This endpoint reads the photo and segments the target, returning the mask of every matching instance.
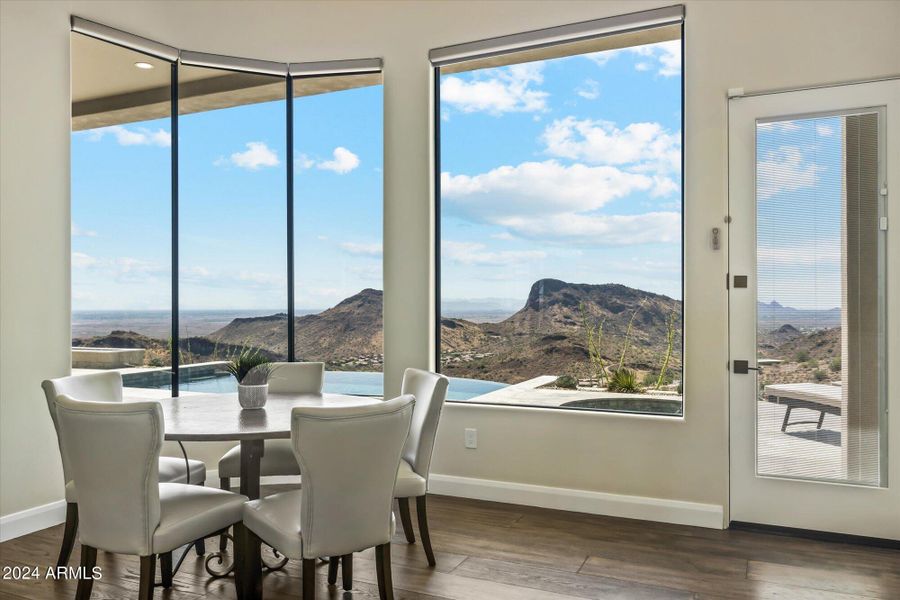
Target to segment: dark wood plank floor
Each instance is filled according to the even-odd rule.
[[[436,496],[429,498],[429,515],[438,565],[428,569],[420,544],[408,545],[399,530],[392,547],[396,599],[419,600],[623,599],[748,598],[798,600],[833,600],[855,598],[900,599],[900,552],[889,550],[738,531],[720,531]],[[204,573],[202,560],[191,554],[177,575],[172,590],[157,589],[156,599],[234,598],[232,579],[211,579]],[[63,528],[59,526],[0,544],[0,566],[47,566],[54,562]],[[94,600],[109,600],[136,597],[138,562],[135,558],[101,553],[97,556],[104,577],[94,585]],[[316,573],[319,599],[366,600],[378,598],[372,550],[356,555],[354,567],[355,589],[349,593],[327,585],[325,564]],[[12,599],[73,599],[74,581],[0,581],[0,597]],[[285,570],[264,576],[265,599],[300,598],[300,567],[292,561]],[[78,565],[77,546],[71,564]]]

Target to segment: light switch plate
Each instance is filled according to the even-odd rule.
[[[466,428],[464,432],[465,447],[471,449],[477,448],[477,429],[471,428]]]

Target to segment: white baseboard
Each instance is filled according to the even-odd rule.
[[[616,494],[437,474],[432,474],[429,479],[429,492],[436,494],[579,512],[721,529],[724,525],[723,506],[674,500]],[[0,517],[0,543],[65,522],[66,505],[64,499]],[[297,484],[300,477],[263,477],[263,484]],[[218,487],[219,483],[217,471],[207,471],[206,485]]]
[[[438,474],[431,474],[429,480],[429,492],[436,494],[594,514],[720,529],[724,527],[723,507],[719,505],[590,491]]]
[[[0,543],[65,522],[66,504],[64,500],[57,501],[0,517]]]

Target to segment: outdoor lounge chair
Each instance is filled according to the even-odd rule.
[[[824,384],[806,383],[796,383],[792,384],[783,384],[765,385],[764,390],[764,396],[766,400],[779,404],[785,405],[786,409],[781,431],[785,432],[788,425],[817,423],[817,429],[821,429],[826,413],[841,416],[841,406],[843,390],[842,386]],[[799,421],[789,423],[791,412],[795,408],[804,408],[821,412],[818,421]]]

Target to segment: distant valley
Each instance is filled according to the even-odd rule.
[[[667,322],[674,316],[675,333],[668,369],[674,379],[680,379],[682,356],[682,304],[679,300],[618,284],[579,284],[544,278],[534,283],[522,306],[511,314],[496,308],[479,318],[479,306],[452,306],[457,314],[470,309],[474,318],[441,317],[442,371],[449,375],[516,383],[540,375],[571,375],[582,378],[590,375],[585,324],[602,325],[601,354],[609,367],[618,364],[631,322],[624,364],[645,377],[659,372],[667,346]],[[295,317],[295,339],[298,360],[324,360],[331,370],[381,370],[383,359],[383,292],[366,288],[325,311]],[[840,310],[806,311],[783,306],[776,302],[759,305],[761,355],[799,364],[790,370],[796,378],[809,377],[813,370],[828,367],[839,354]],[[181,338],[181,359],[183,363],[225,359],[245,346],[255,347],[274,360],[287,359],[287,317],[286,313],[236,317],[208,332]],[[149,335],[119,328],[107,334],[75,338],[75,345],[98,347],[146,347],[148,363],[162,365],[168,362],[168,337]],[[787,366],[771,368],[776,371],[787,371]]]

